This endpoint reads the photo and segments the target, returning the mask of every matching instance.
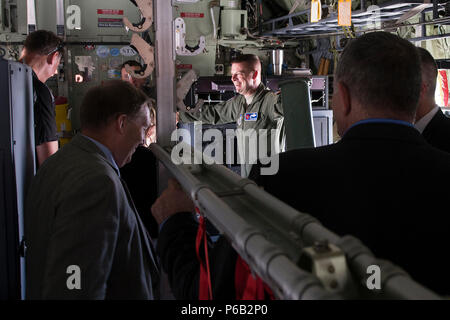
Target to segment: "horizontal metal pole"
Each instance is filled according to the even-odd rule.
[[[262,35],[269,36],[278,36],[295,37],[302,38],[332,36],[346,34],[338,31],[339,26],[328,26],[327,23],[337,23],[337,14],[332,14],[319,22],[313,23],[305,22],[307,23],[292,25],[290,22],[289,26],[276,29],[274,26],[275,21],[273,20],[280,21],[290,19],[292,15],[288,15],[267,21],[265,24],[272,22],[273,27],[269,30],[264,31]],[[393,28],[397,28],[405,26],[410,26],[426,24],[434,24],[445,23],[446,18],[439,18],[432,21],[422,22],[411,24],[403,24],[388,26],[378,29],[363,30],[357,23],[355,26],[357,32],[374,31],[381,31]],[[397,4],[406,6],[416,4],[423,4],[423,1],[410,1],[406,2],[398,1],[392,1],[388,3],[379,4],[380,10]],[[357,10],[351,14],[360,20],[358,16],[367,12],[363,10]],[[401,7],[401,10],[389,9],[400,14],[402,14],[406,12],[408,8]],[[390,16],[390,17],[381,18],[380,21],[386,21],[395,20],[395,18]],[[430,7],[423,10],[423,12],[428,12],[434,9],[430,3]],[[319,25],[322,25],[322,27],[329,28],[329,30],[320,30]],[[304,30],[308,28],[315,28],[315,30]],[[427,40],[429,39],[422,39],[416,41]],[[294,15],[299,15],[299,13],[295,13]],[[336,27],[336,31],[332,29]],[[440,3],[439,6],[443,7]]]
[[[297,12],[290,14],[277,18],[272,19],[267,21],[263,23],[263,25],[270,24],[276,22],[285,20],[302,15],[309,13],[312,10],[308,9],[298,12]],[[322,5],[322,9],[328,8],[328,5]]]
[[[170,154],[157,144],[152,144],[150,148],[155,155],[179,182],[185,191],[191,194],[199,208],[213,224],[220,231],[230,240],[234,248],[249,265],[271,288],[280,299],[341,299],[338,295],[327,292],[316,277],[295,265],[279,247],[269,242],[261,232],[249,224],[233,210],[207,186],[200,183],[189,171],[190,166],[182,165],[177,166],[171,161]],[[226,175],[227,179],[237,181],[234,177]]]
[[[246,196],[249,203],[259,203],[264,207],[264,216],[270,221],[276,221],[271,227],[278,232],[297,236],[297,246],[300,242],[303,247],[313,246],[316,242],[325,240],[338,246],[346,254],[349,266],[359,283],[367,277],[367,267],[374,264],[384,265],[394,272],[383,284],[382,295],[383,299],[441,299],[436,294],[416,282],[392,264],[378,260],[362,244],[359,240],[350,238],[341,238],[321,225],[316,219],[309,215],[296,210],[265,191],[249,179],[242,178],[230,170],[221,165],[175,165],[172,161],[168,152],[156,144],[152,144],[150,148],[157,157],[180,183],[185,191],[189,192],[201,210],[217,229],[223,233],[232,243],[234,248],[273,290],[277,292],[279,297],[286,299],[304,299],[312,297],[319,299],[337,299],[342,297],[324,290],[314,276],[298,267],[286,251],[281,249],[280,244],[276,245],[268,240],[263,231],[251,224],[228,204],[226,197],[222,198],[213,191],[213,187],[202,182],[192,174],[201,172],[203,176],[214,176],[214,181],[218,181],[241,191],[240,197]],[[380,295],[374,293],[374,299]],[[349,258],[350,253],[356,256]]]
[[[408,40],[411,42],[415,42],[427,40],[439,39],[444,38],[448,38],[450,37],[450,33],[448,33],[444,34],[434,35],[419,37],[407,39]]]

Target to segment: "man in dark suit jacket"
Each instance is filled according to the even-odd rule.
[[[158,296],[158,271],[151,242],[124,183],[119,175],[119,168],[129,161],[135,149],[143,140],[150,122],[149,111],[145,95],[130,84],[122,81],[109,81],[90,90],[84,98],[81,108],[81,133],[45,162],[33,180],[30,188],[25,210],[26,264],[26,299],[152,299]]]
[[[421,60],[422,79],[421,94],[417,109],[415,126],[422,134],[429,144],[439,149],[450,152],[450,119],[446,117],[439,107],[435,103],[435,95],[436,83],[438,72],[437,66],[435,61],[431,54],[425,49],[418,47],[418,49]]]
[[[377,257],[387,259],[405,269],[415,280],[442,294],[450,294],[450,276],[446,270],[450,261],[446,252],[450,220],[444,200],[449,192],[444,188],[433,187],[440,181],[450,180],[450,155],[429,145],[412,124],[413,123],[421,85],[420,59],[414,46],[407,41],[391,34],[377,32],[364,35],[350,43],[340,58],[334,81],[333,110],[341,140],[336,144],[315,149],[294,150],[280,155],[280,170],[275,176],[259,176],[259,182],[266,190],[300,211],[310,213],[331,230],[341,235],[350,234],[357,237],[374,252]]]
[[[449,257],[446,252],[449,238],[450,217],[443,201],[448,195],[447,189],[430,187],[438,181],[450,180],[450,155],[429,145],[412,124],[414,120],[421,84],[420,59],[415,47],[409,42],[389,33],[372,31],[350,42],[341,55],[334,80],[333,110],[341,139],[337,144],[311,149],[298,149],[279,155],[279,171],[274,175],[259,176],[260,168],[254,167],[251,174],[267,191],[298,210],[312,215],[322,222],[324,226],[340,235],[354,235],[370,248],[377,257],[387,259],[405,269],[415,280],[442,294],[450,293]],[[190,211],[186,208],[172,208],[168,193],[156,201],[152,211],[158,221],[165,221],[161,231],[158,244],[162,265],[174,279],[187,269],[190,261],[190,273],[196,274],[194,246],[184,242],[176,230],[194,230],[180,211]],[[229,270],[211,281],[232,283],[234,272]]]

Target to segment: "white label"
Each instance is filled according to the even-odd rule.
[[[311,5],[311,22],[318,22],[321,18],[321,8],[320,1],[318,0],[312,0]]]
[[[27,19],[28,25],[36,25],[36,17],[35,6],[35,2],[32,0],[28,0],[27,3]]]

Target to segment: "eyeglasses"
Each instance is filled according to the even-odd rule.
[[[65,46],[65,43],[64,42],[60,42],[55,49],[51,50],[47,55],[49,55],[55,52],[60,52],[60,54]]]

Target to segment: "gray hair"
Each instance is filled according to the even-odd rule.
[[[100,129],[108,124],[109,121],[114,117],[121,114],[126,114],[132,118],[136,116],[144,103],[147,103],[147,107],[150,107],[146,95],[140,89],[136,88],[130,83],[120,80],[110,80],[89,89],[83,99],[80,110],[81,129]]]
[[[335,74],[335,81],[341,81],[348,87],[351,95],[361,103],[367,110],[377,108],[377,110],[383,109],[396,114],[411,115],[415,114],[420,93],[421,81],[421,69],[419,55],[415,46],[408,41],[388,32],[371,32],[349,42],[341,56]]]

